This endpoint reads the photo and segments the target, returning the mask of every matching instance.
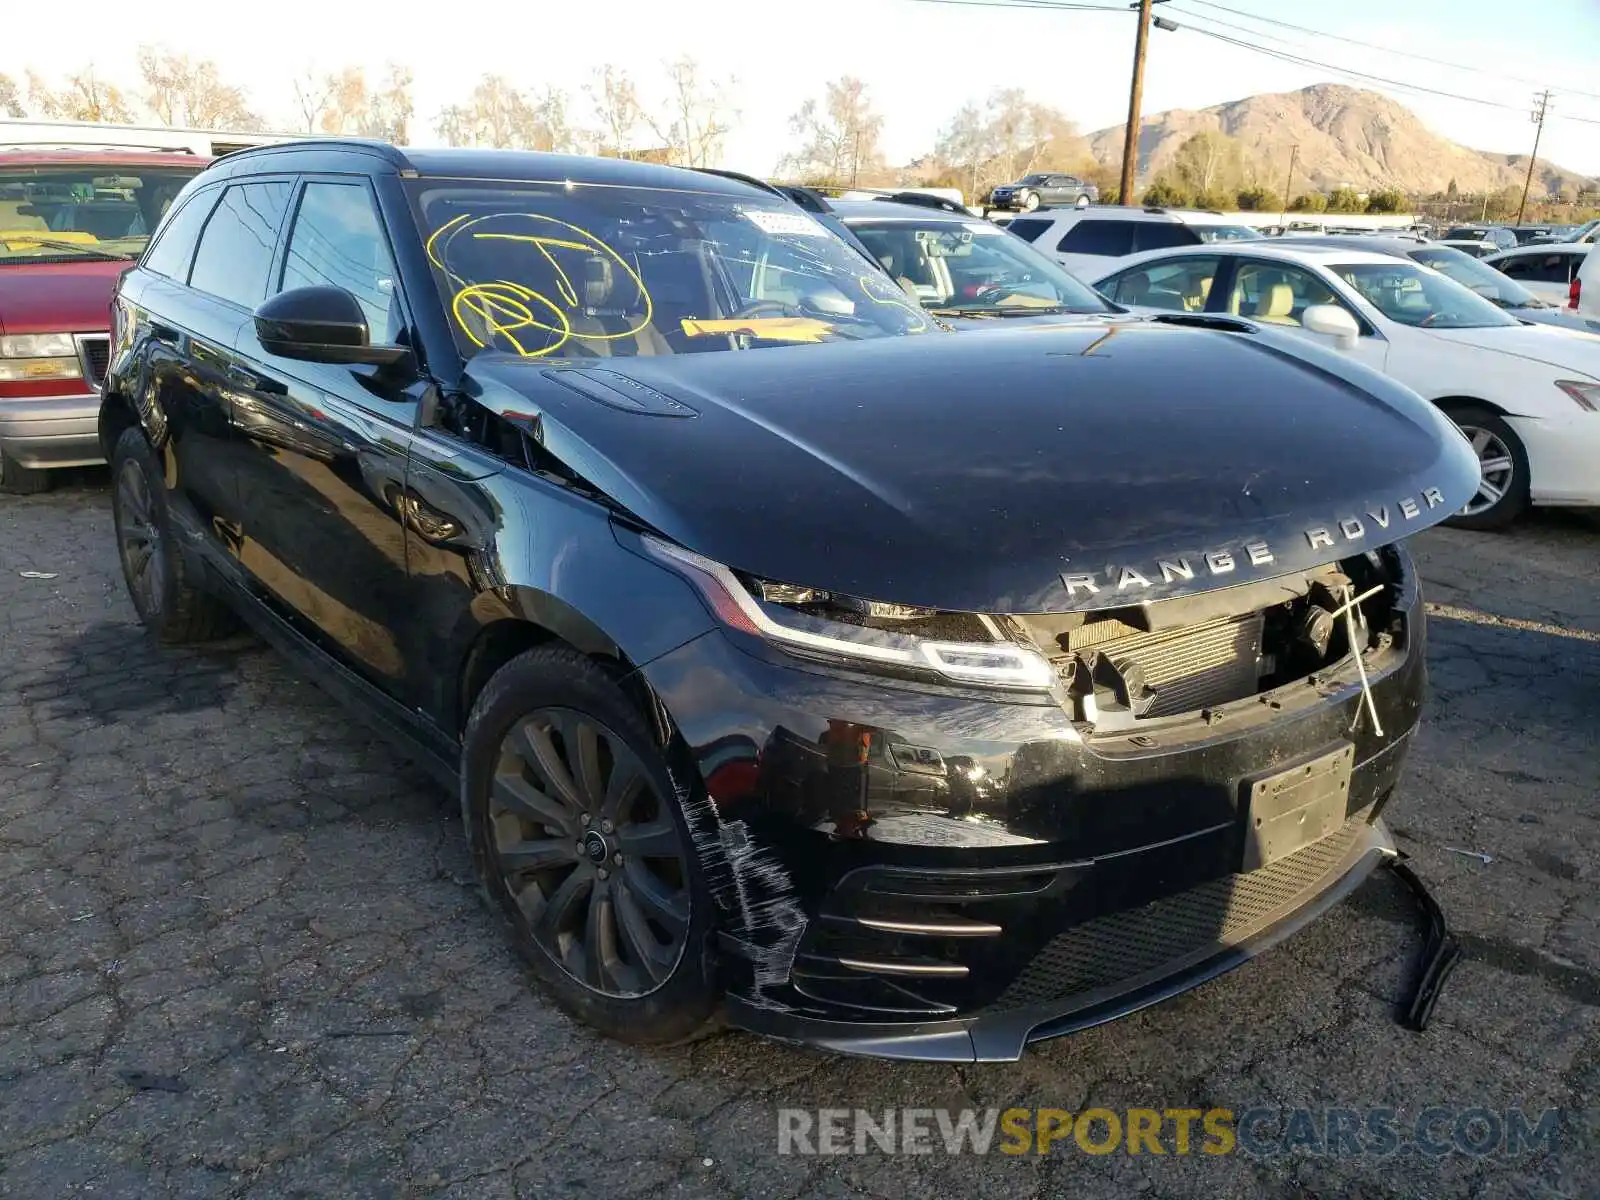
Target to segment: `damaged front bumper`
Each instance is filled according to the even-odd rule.
[[[695,836],[719,903],[732,1022],[752,1030],[859,1054],[958,1061],[1016,1059],[1029,1042],[1087,1027],[1156,1003],[1236,966],[1316,918],[1396,853],[1380,818],[1396,784],[1424,694],[1424,626],[1419,592],[1408,561],[1395,606],[1397,635],[1365,654],[1366,694],[1354,658],[1267,692],[1179,717],[1088,735],[1056,701],[896,682],[762,653],[713,631],[647,665],[642,672],[703,787]]]
[[[1238,966],[1309,924],[1356,888],[1395,851],[1383,822],[1355,819],[1335,835],[1267,868],[1214,881],[1136,909],[1093,920],[1059,933],[992,1004],[973,1015],[944,1020],[870,1022],[833,1019],[799,1007],[779,1008],[752,997],[729,996],[729,1014],[735,1025],[776,1038],[800,1041],[836,1052],[923,1061],[1011,1061],[1019,1058],[1028,1044],[1107,1022],[1168,999]]]

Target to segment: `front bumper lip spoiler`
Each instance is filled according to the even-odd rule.
[[[1282,917],[1235,944],[1220,947],[1197,961],[1181,960],[1155,980],[1134,980],[1124,989],[1107,996],[1103,990],[1035,1006],[953,1020],[915,1023],[856,1023],[815,1018],[734,996],[728,998],[728,1016],[733,1025],[780,1040],[794,1041],[844,1054],[921,1061],[966,1062],[1016,1062],[1030,1043],[1075,1032],[1125,1016],[1189,990],[1240,965],[1307,926],[1354,891],[1375,869],[1392,861],[1398,851],[1381,820],[1365,825],[1338,868],[1328,874],[1329,883]]]

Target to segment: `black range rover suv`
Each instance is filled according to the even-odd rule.
[[[1434,409],[1382,377],[1249,325],[1233,332],[1105,314],[978,336],[949,333],[855,249],[777,193],[731,177],[608,160],[317,141],[250,150],[224,158],[189,185],[114,298],[113,352],[101,416],[121,559],[140,619],[167,643],[216,639],[239,616],[383,728],[459,794],[466,832],[491,907],[548,992],[570,1012],[618,1038],[657,1043],[693,1035],[725,1004],[736,1025],[856,1052],[963,1060],[1016,1058],[1027,1043],[1130,1011],[1231,967],[1324,910],[1393,850],[1382,823],[1422,701],[1423,607],[1402,538],[1458,509],[1478,483],[1471,450]]]

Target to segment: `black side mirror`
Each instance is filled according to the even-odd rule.
[[[253,313],[256,336],[267,352],[287,358],[316,362],[389,365],[405,360],[411,352],[402,345],[371,345],[364,311],[352,293],[337,287],[320,285],[287,290],[263,302]]]

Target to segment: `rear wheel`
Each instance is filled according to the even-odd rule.
[[[129,594],[142,623],[165,644],[216,642],[236,630],[238,624],[230,610],[217,598],[194,587],[188,577],[187,564],[175,537],[160,469],[150,447],[138,428],[128,428],[121,433],[112,454],[112,509],[118,549]]]
[[[24,467],[8,454],[0,449],[0,493],[19,495],[37,494],[48,490],[51,485],[50,473],[44,469]]]
[[[465,733],[462,775],[463,815],[474,864],[490,904],[501,916],[514,946],[551,997],[574,1018],[620,1040],[646,1044],[681,1042],[707,1028],[721,994],[715,965],[713,903],[680,806],[678,783],[634,706],[598,664],[567,648],[539,647],[512,660],[489,681],[475,705]]]
[[[1513,523],[1528,507],[1530,479],[1526,451],[1519,437],[1500,416],[1485,408],[1455,408],[1449,414],[1471,443],[1479,462],[1480,476],[1478,490],[1462,509],[1448,523],[1457,527],[1483,530],[1502,529]]]

